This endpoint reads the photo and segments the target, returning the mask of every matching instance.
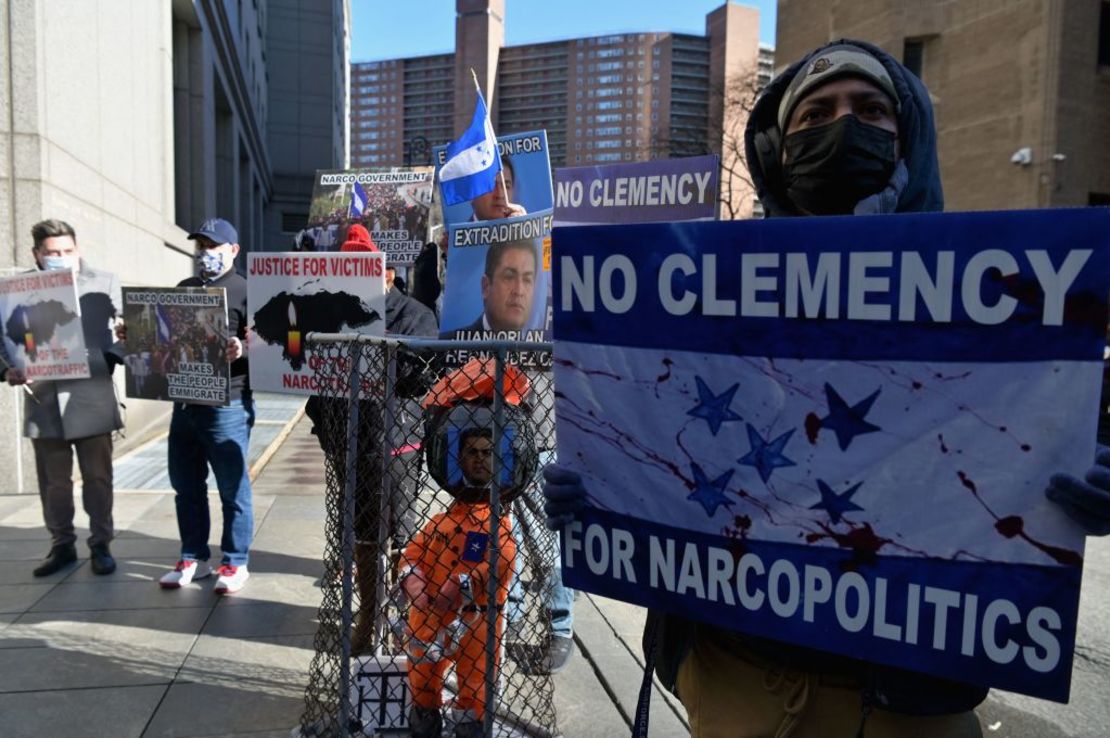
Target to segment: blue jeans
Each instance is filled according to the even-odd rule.
[[[252,497],[248,461],[249,436],[255,417],[254,403],[249,393],[226,408],[174,403],[168,443],[168,469],[171,484],[176,492],[175,499],[178,526],[182,545],[181,559],[206,561],[210,556],[208,541],[210,526],[207,480],[209,464],[215,477],[222,505],[223,529],[221,541],[222,563],[239,566],[247,564],[253,531]]]
[[[551,598],[545,603],[548,611],[553,636],[570,638],[573,634],[573,613],[574,591],[563,584],[561,576],[561,557],[559,549],[559,534],[546,529],[541,496],[538,491],[543,478],[537,477],[537,482],[524,492],[513,504],[513,535],[518,551],[514,573],[510,586],[507,618],[510,623],[516,623],[523,615],[525,594],[521,579],[527,559],[523,552],[530,542],[541,546],[543,559],[552,564],[541,590]],[[540,451],[538,470],[542,471],[545,466],[554,461],[554,451]]]

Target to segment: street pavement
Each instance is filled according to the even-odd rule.
[[[53,577],[35,580],[30,571],[49,547],[35,495],[0,495],[0,737],[11,738],[50,736],[245,736],[285,738],[299,721],[315,631],[324,541],[323,458],[297,401],[282,396],[259,396],[259,424],[253,433],[251,454],[256,525],[249,584],[237,596],[220,598],[211,593],[211,579],[179,591],[162,591],[154,581],[177,560],[178,542],[173,496],[165,476],[165,435],[117,459],[116,540],[111,546],[120,568],[107,578],[91,575],[86,558]],[[644,616],[642,608],[582,593],[575,604],[576,653],[554,682],[559,729],[566,738],[628,736],[643,672],[640,639]],[[1110,542],[1092,540],[1088,550],[1071,705],[1064,706],[995,691],[979,710],[986,737],[1089,737],[1110,735],[1110,614],[1104,604],[1110,579]],[[650,736],[667,738],[690,735],[681,704],[657,685],[653,693]],[[219,542],[219,500],[213,493],[213,547]]]

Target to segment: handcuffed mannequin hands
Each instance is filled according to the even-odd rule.
[[[546,516],[545,525],[552,530],[559,530],[569,523],[574,521],[579,513],[586,507],[587,493],[581,477],[578,473],[556,464],[551,464],[544,468],[543,473],[544,480],[543,493],[545,499],[544,506]]]
[[[1096,450],[1095,464],[1080,478],[1067,474],[1057,474],[1052,476],[1045,491],[1046,497],[1061,506],[1072,519],[1084,527],[1089,535],[1100,536],[1110,534],[1110,446],[1100,446]]]

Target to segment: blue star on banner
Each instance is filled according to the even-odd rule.
[[[776,468],[795,466],[795,462],[783,455],[783,450],[795,430],[790,430],[771,441],[765,440],[751,424],[746,424],[751,450],[738,460],[739,464],[752,466],[757,470],[763,482],[767,483]]]
[[[705,420],[708,424],[713,435],[716,436],[724,422],[741,420],[741,416],[730,410],[729,407],[738,388],[739,384],[734,384],[720,395],[715,395],[700,377],[695,377],[699,399],[699,404],[688,412],[688,415]]]
[[[708,516],[712,517],[720,505],[731,507],[732,503],[726,498],[725,493],[728,484],[735,470],[730,469],[715,480],[710,481],[700,466],[695,463],[691,466],[696,488],[686,499],[701,503]]]
[[[810,510],[823,509],[827,511],[833,524],[837,524],[841,521],[843,513],[851,511],[863,511],[864,509],[850,500],[862,484],[861,481],[838,496],[823,480],[816,479],[821,497],[821,501],[811,506]]]
[[[830,414],[820,420],[821,427],[832,430],[836,435],[841,450],[845,451],[856,436],[879,431],[881,428],[868,422],[864,419],[881,391],[881,387],[869,396],[855,405],[849,406],[830,384],[826,383],[825,388]]]

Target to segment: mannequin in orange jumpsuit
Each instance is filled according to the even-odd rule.
[[[403,589],[411,605],[408,616],[410,669],[409,677],[414,707],[411,729],[413,738],[439,735],[444,672],[454,662],[459,691],[454,706],[458,715],[457,736],[480,735],[485,706],[485,673],[487,660],[490,509],[487,490],[492,477],[492,446],[490,429],[472,428],[460,434],[456,454],[466,485],[445,513],[436,514],[413,538],[404,551],[400,564]],[[497,562],[496,639],[500,640],[505,616],[500,612],[506,601],[516,556],[510,515],[504,514],[499,525],[500,555]]]

